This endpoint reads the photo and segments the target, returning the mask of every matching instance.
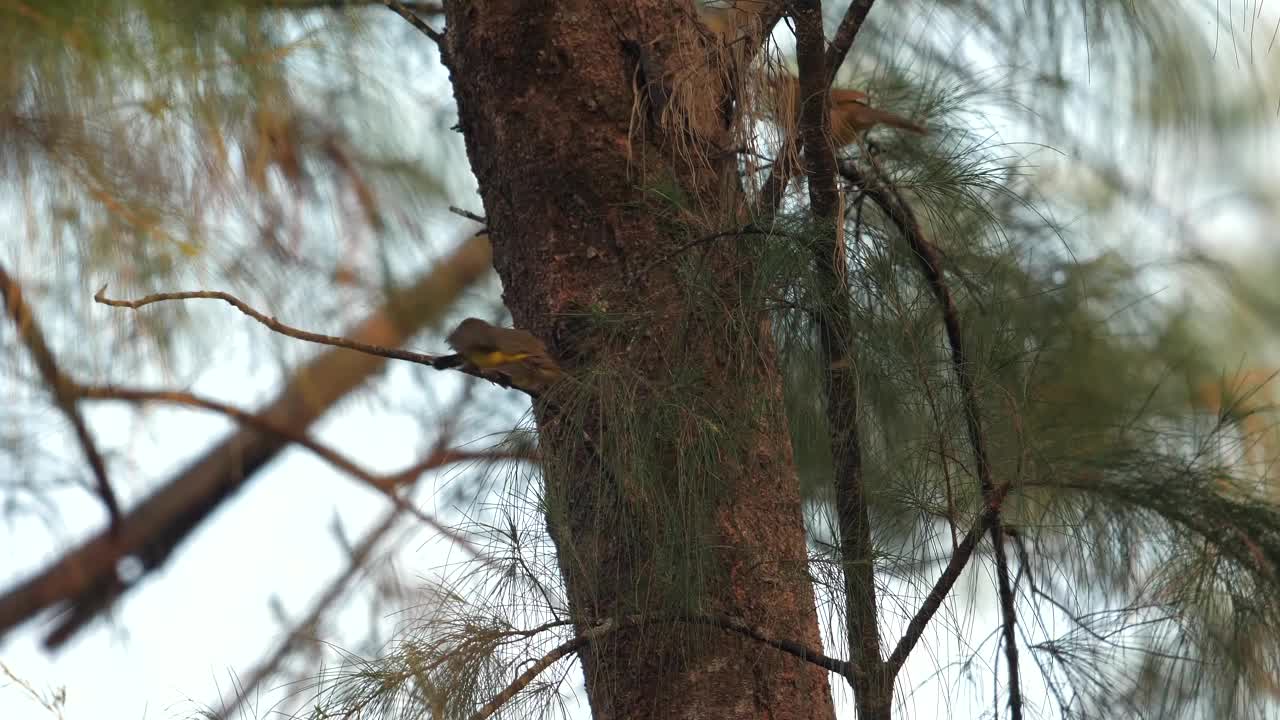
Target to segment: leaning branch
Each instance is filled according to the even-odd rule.
[[[828,87],[832,84],[850,49],[865,21],[875,0],[854,0],[849,5],[826,53],[825,60]]]
[[[0,299],[4,304],[21,340],[26,346],[46,385],[53,394],[56,405],[72,426],[79,444],[94,475],[98,494],[106,508],[113,531],[118,530],[120,519],[119,505],[109,480],[105,463],[79,410],[73,390],[74,383],[62,372],[24,296],[20,286],[0,264]]]
[[[965,568],[983,534],[988,533],[993,524],[999,520],[999,508],[1010,487],[1007,482],[997,488],[992,498],[995,504],[985,506],[984,511],[954,551],[946,567],[926,597],[922,605],[909,622],[904,634],[895,647],[885,664],[889,676],[895,676],[921,637],[925,628],[948,595]]]
[[[610,622],[598,626],[557,646],[536,660],[523,672],[487,703],[470,716],[470,720],[485,720],[493,715],[512,698],[526,687],[546,669],[562,658],[583,648],[594,639],[602,636],[614,629]]]
[[[313,633],[325,615],[350,587],[351,581],[365,566],[375,547],[392,529],[403,513],[399,506],[387,512],[377,526],[370,530],[351,551],[346,568],[339,576],[332,580],[302,620],[298,622],[267,659],[261,662],[246,681],[236,686],[236,694],[229,707],[224,707],[220,717],[226,718],[234,717],[244,702],[255,694],[280,665],[299,645],[306,634]]]
[[[196,407],[224,414],[247,426],[279,437],[308,449],[340,471],[354,478],[388,498],[399,511],[413,516],[464,549],[469,555],[487,564],[493,561],[461,534],[446,526],[396,493],[394,488],[404,485],[427,471],[458,461],[471,460],[474,456],[470,453],[454,453],[438,451],[400,472],[385,476],[377,476],[367,471],[335,450],[266,417],[247,412],[230,405],[192,394],[174,391],[155,391],[114,387],[83,387],[79,389],[80,397],[104,400],[112,399],[136,402],[160,401]],[[57,647],[95,617],[101,608],[96,604],[73,607],[47,638],[48,645]],[[142,553],[147,549],[135,542],[136,536],[127,518],[120,531],[119,557],[126,557],[135,549]],[[106,578],[114,586],[120,582],[112,577],[118,570],[113,566],[82,568],[86,573]],[[108,563],[115,558],[107,556]]]

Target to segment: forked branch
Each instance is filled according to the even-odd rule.
[[[1005,549],[1000,507],[1008,482],[999,491],[994,483],[981,417],[972,361],[968,354],[958,308],[947,284],[938,251],[925,236],[910,205],[884,175],[873,156],[867,156],[874,176],[869,180],[852,162],[843,162],[840,167],[842,175],[855,184],[882,209],[906,241],[939,307],[948,341],[953,368],[960,388],[966,424],[984,505],[983,522],[992,541],[1001,611],[1004,645],[1009,675],[1009,706],[1013,720],[1022,720],[1022,704],[1017,645],[1015,599]],[[961,555],[958,550],[953,556],[953,561]],[[964,560],[973,552],[971,547]],[[961,562],[956,572],[964,567]]]
[[[244,411],[227,404],[187,393],[172,391],[155,391],[110,387],[83,387],[76,390],[80,397],[95,399],[113,399],[137,402],[161,401],[197,407],[225,414],[241,423],[308,449],[342,472],[351,476],[387,497],[399,511],[413,516],[437,532],[447,537],[473,557],[487,564],[494,562],[468,539],[410,503],[394,490],[424,472],[453,462],[472,459],[472,454],[439,450],[402,471],[385,476],[375,476],[340,453],[268,417]],[[149,569],[147,538],[139,533],[131,516],[126,516],[122,524],[118,543],[102,556],[93,558],[94,565],[79,568],[86,576],[95,577],[108,586],[124,589],[126,583],[118,577],[118,562],[135,553],[141,557],[145,567]],[[46,587],[54,583],[37,580],[0,599],[0,628],[10,627],[15,619],[6,611],[14,607],[25,609],[29,616],[57,602],[25,602],[13,595],[56,597],[56,588]],[[58,646],[92,619],[102,607],[95,605],[74,605],[48,638],[49,645]]]
[[[829,91],[835,77],[865,21],[875,0],[853,0],[847,9],[830,46],[826,47],[823,62],[824,92]],[[778,156],[761,192],[766,213],[774,213],[780,209],[787,185],[794,174],[791,164],[794,160],[793,154],[788,151],[798,139],[792,132],[799,132],[798,127],[796,131],[787,130],[778,151]],[[817,47],[816,52],[822,52],[822,47]]]

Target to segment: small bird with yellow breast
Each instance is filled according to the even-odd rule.
[[[497,375],[504,378],[514,387],[535,393],[543,391],[562,377],[564,373],[549,354],[543,342],[525,330],[498,327],[475,317],[463,320],[445,340],[465,362],[486,375]]]

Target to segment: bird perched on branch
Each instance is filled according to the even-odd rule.
[[[562,370],[550,356],[543,342],[525,330],[498,327],[478,318],[466,318],[446,339],[447,343],[470,365],[487,375],[493,374],[503,377],[514,387],[535,393],[544,390],[563,376]]]
[[[832,87],[830,92],[831,136],[836,148],[842,148],[856,142],[861,134],[879,124],[922,135],[929,134],[925,126],[895,113],[870,106],[866,93],[852,89]],[[731,2],[704,4],[698,9],[698,18],[726,49],[745,42],[757,42],[763,30],[761,23],[764,15],[773,5],[763,0],[738,0]],[[797,78],[789,73],[778,73],[766,81],[770,97],[764,99],[767,111],[780,126],[790,131],[798,126],[803,99]]]
[[[870,106],[867,101],[868,97],[866,93],[852,89],[832,87],[830,91],[831,137],[836,148],[841,148],[856,142],[861,134],[878,125],[884,125],[922,135],[928,135],[928,129],[923,125],[895,113]],[[785,127],[792,128],[797,127],[803,101],[798,80],[793,75],[781,74],[772,83],[776,98],[770,104],[776,120]],[[788,115],[782,117],[779,109],[787,109]]]

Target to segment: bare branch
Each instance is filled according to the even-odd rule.
[[[874,0],[853,0],[849,5],[832,41],[826,52],[825,60],[828,88],[834,80],[873,5]]]
[[[377,6],[387,4],[382,0],[268,0],[268,6],[273,9],[287,10],[298,9],[331,9],[335,10],[354,9]],[[417,2],[410,0],[406,0],[397,4],[412,12],[424,15],[442,15],[444,11],[443,4],[434,2]]]
[[[156,293],[134,300],[122,300],[107,298],[105,285],[93,296],[96,302],[106,305],[136,310],[157,302],[197,299],[212,299],[223,300],[270,329],[286,336],[309,342],[347,349],[373,356],[407,361],[427,366],[437,370],[453,370],[482,379],[506,388],[518,390],[534,397],[537,393],[512,384],[507,378],[493,374],[488,374],[466,363],[462,357],[456,354],[434,355],[365,342],[355,339],[321,334],[295,328],[262,313],[231,294],[221,291],[193,291]],[[488,243],[486,235],[476,235],[474,241]]]
[[[631,618],[631,622],[636,625],[647,624],[658,622],[670,622],[708,626],[737,634],[833,672],[849,680],[863,677],[866,671],[854,662],[846,661],[831,657],[797,642],[772,637],[760,628],[749,625],[740,619],[722,616],[709,616],[688,615],[670,618],[658,618],[646,619],[642,617]]]
[[[448,207],[449,212],[470,220],[477,222],[483,225],[487,225],[487,219],[483,216],[452,205]]]
[[[821,91],[828,92],[835,77],[872,7],[874,0],[852,0],[830,46],[826,48],[823,64],[825,83]],[[762,190],[765,206],[769,212],[775,212],[780,208],[788,184],[793,175],[791,153],[785,151],[797,141],[789,130],[783,139],[778,158],[770,175],[766,180]],[[803,125],[799,125],[796,132],[803,132]],[[821,52],[821,48],[816,48],[814,52]]]
[[[265,418],[216,401],[177,391],[152,391],[123,388],[82,387],[78,390],[83,398],[112,399],[140,402],[147,401],[162,401],[198,407],[225,414],[248,426],[279,436],[308,449],[338,469],[352,476],[387,497],[398,510],[411,515],[463,548],[470,555],[492,567],[493,561],[464,536],[441,523],[432,516],[414,506],[395,492],[394,487],[405,484],[427,470],[440,467],[452,460],[463,461],[470,459],[475,454],[438,451],[403,471],[384,477],[375,476],[334,450],[286,427]],[[93,605],[90,610],[77,606],[52,632],[46,641],[52,646],[57,647],[94,617],[100,609]],[[96,568],[97,573],[114,572],[113,568]]]
[[[445,44],[445,38],[444,34],[432,28],[404,3],[394,0],[381,0],[384,5],[402,17],[417,29],[443,48]]]
[[[156,293],[134,300],[118,300],[105,297],[106,288],[105,284],[94,296],[94,300],[100,304],[137,310],[148,305],[159,302],[198,299],[213,299],[222,300],[235,307],[245,314],[274,331],[284,335],[309,342],[343,348],[375,356],[408,361],[437,368],[444,358],[451,357],[426,354],[372,344],[346,338],[305,331],[285,324],[256,310],[243,301],[228,293],[221,291],[195,291]]]
[[[397,523],[404,511],[398,506],[387,513],[379,524],[365,535],[350,551],[347,569],[330,583],[303,619],[294,625],[288,636],[269,657],[258,665],[248,680],[238,686],[232,703],[221,711],[222,718],[234,717],[240,708],[275,671],[288,655],[296,650],[304,635],[315,632],[325,614],[342,595],[353,577],[367,562],[375,546]],[[436,446],[426,458],[403,471],[388,478],[392,487],[413,482],[428,468],[449,464],[480,460],[492,462],[510,460],[539,461],[535,452],[477,452],[449,449],[454,437],[455,425],[462,409],[469,405],[474,385],[468,385],[455,401],[451,410],[446,413],[438,429],[439,433]]]
[[[79,444],[94,475],[98,494],[107,510],[113,532],[118,530],[120,519],[119,505],[109,480],[105,463],[77,405],[74,390],[74,382],[64,375],[45,339],[43,333],[23,295],[20,285],[6,271],[0,263],[0,295],[21,340],[26,346],[45,383],[52,393],[57,406],[73,427]]]

